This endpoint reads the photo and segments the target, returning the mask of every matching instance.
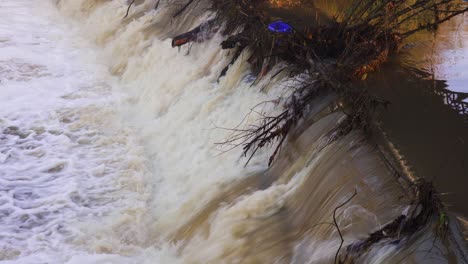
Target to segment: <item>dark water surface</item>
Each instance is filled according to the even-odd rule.
[[[452,211],[468,216],[468,151],[468,93],[468,36],[468,15],[454,19],[441,26],[435,34],[426,32],[417,35],[413,40],[417,43],[399,58],[376,73],[367,85],[369,90],[390,101],[391,105],[380,115],[383,128],[391,141],[400,152],[410,169],[415,175],[434,182],[438,191],[444,194],[444,200]]]

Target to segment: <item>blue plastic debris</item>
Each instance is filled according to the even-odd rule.
[[[292,27],[288,24],[282,21],[277,21],[268,25],[268,29],[272,32],[275,33],[288,34],[293,32],[293,31]]]

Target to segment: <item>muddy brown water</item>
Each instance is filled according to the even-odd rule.
[[[370,91],[390,101],[391,105],[380,114],[382,127],[392,142],[397,148],[414,174],[434,182],[439,192],[443,193],[443,197],[450,210],[468,217],[468,194],[466,190],[468,186],[468,93],[468,36],[468,15],[453,20],[441,26],[435,34],[426,32],[417,35],[413,40],[414,46],[377,72],[372,79],[366,84]],[[429,75],[423,74],[418,77],[414,77],[414,69],[425,71]]]

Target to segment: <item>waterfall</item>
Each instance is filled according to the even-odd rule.
[[[212,17],[202,3],[177,18],[171,17],[177,7],[161,1],[155,10],[156,0],[136,1],[124,19],[129,4],[123,0],[60,0],[40,4],[30,0],[0,3],[0,13],[18,12],[14,19],[25,21],[27,28],[39,24],[34,40],[14,40],[19,50],[25,44],[34,55],[26,54],[28,67],[36,67],[37,77],[13,76],[11,81],[21,89],[4,93],[12,97],[24,91],[32,100],[39,97],[47,98],[36,117],[23,98],[20,105],[10,101],[0,120],[4,141],[16,146],[16,150],[0,165],[13,170],[15,155],[37,169],[37,174],[26,175],[37,182],[27,185],[20,176],[22,169],[3,173],[12,180],[2,178],[1,214],[9,215],[1,221],[10,225],[1,230],[0,237],[10,242],[0,246],[0,259],[26,263],[332,263],[341,241],[334,220],[334,210],[343,204],[336,214],[336,223],[344,239],[343,248],[366,237],[408,210],[412,198],[404,181],[389,170],[377,147],[369,143],[361,131],[354,131],[330,143],[330,135],[345,115],[334,108],[335,96],[331,94],[317,98],[307,117],[291,133],[272,166],[267,167],[272,148],[266,148],[256,153],[247,165],[241,148],[232,148],[227,142],[235,133],[234,128],[242,129],[254,124],[263,115],[272,115],[281,111],[283,100],[292,92],[295,83],[273,70],[256,84],[248,63],[249,51],[244,51],[223,77],[219,76],[234,54],[219,47],[224,37],[217,32],[211,39],[177,48],[171,48],[171,38],[187,31]],[[434,236],[432,230],[426,230],[404,245],[380,243],[359,259],[363,263],[419,263],[426,253],[418,254],[413,251],[431,249]],[[6,205],[13,204],[18,208],[18,201],[7,201],[12,194],[22,194],[27,201],[37,201],[40,216],[26,208],[9,210]],[[434,263],[450,261],[454,253],[444,248],[442,253],[433,250]],[[29,21],[21,12],[27,7],[43,19]],[[10,231],[18,223],[33,223],[29,230]],[[32,150],[21,146],[26,143],[40,145]],[[41,61],[43,53],[48,53],[50,63]],[[39,91],[29,88],[29,84],[38,85]],[[55,47],[51,40],[59,40],[60,45]],[[21,82],[20,78],[41,80]],[[22,142],[20,132],[28,133]],[[22,219],[36,217],[33,222]]]

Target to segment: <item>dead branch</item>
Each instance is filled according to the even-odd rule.
[[[336,264],[338,260],[339,253],[341,249],[344,242],[344,239],[338,224],[336,218],[336,213],[338,210],[339,209],[351,201],[357,194],[357,190],[355,188],[354,194],[344,202],[335,208],[333,214],[334,225],[336,228],[340,237],[341,241],[338,249],[335,255],[334,263]]]
[[[136,0],[132,0],[127,9],[126,14],[123,18],[126,18],[128,16],[129,12],[130,9]]]

